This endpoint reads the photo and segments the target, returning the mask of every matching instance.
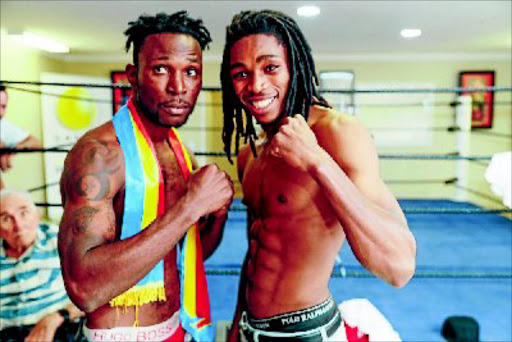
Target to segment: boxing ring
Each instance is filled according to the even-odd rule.
[[[404,160],[418,167],[418,172],[411,170],[412,175],[407,179],[395,179],[392,172],[383,173],[385,182],[398,192],[404,187],[411,188],[436,186],[440,189],[438,198],[419,191],[414,198],[397,196],[417,242],[417,265],[414,277],[404,288],[395,288],[376,278],[361,266],[345,242],[332,274],[329,286],[334,298],[339,302],[353,298],[367,298],[384,314],[404,341],[444,341],[441,331],[443,321],[450,316],[470,316],[476,319],[480,328],[480,339],[487,341],[512,341],[512,231],[511,210],[503,206],[499,200],[487,194],[483,194],[471,188],[471,172],[467,172],[469,165],[483,174],[492,156],[468,155],[467,138],[470,134],[487,135],[483,132],[472,132],[467,120],[468,105],[463,97],[445,105],[457,114],[448,120],[454,124],[429,129],[454,136],[453,151],[436,153],[378,153],[385,172]],[[222,241],[218,249],[205,264],[211,301],[212,319],[217,329],[217,339],[222,340],[235,309],[241,264],[247,251],[246,210],[238,197],[232,204]],[[205,151],[195,150],[200,162],[218,162],[220,166],[227,165],[224,154],[215,150]],[[200,130],[220,136],[221,127],[198,127],[186,125],[181,129],[193,133]],[[15,152],[67,153],[68,147],[56,146],[37,150],[19,150]],[[426,177],[429,168],[446,168],[447,177],[435,179]],[[42,207],[60,207],[60,198],[49,198],[47,203],[37,203]],[[26,189],[35,192],[57,186],[57,180],[43,185]],[[23,91],[24,82],[6,82],[6,87]],[[463,198],[465,193],[482,198],[482,203],[473,203]],[[435,92],[460,93],[461,88],[430,89]],[[219,103],[201,103],[197,106],[211,106],[221,115]],[[512,93],[512,87],[495,87],[489,90]],[[511,139],[510,135],[506,135],[495,139]],[[385,92],[391,90],[375,90],[374,93]],[[236,183],[239,197],[240,185]],[[111,87],[123,87],[119,85],[107,85]],[[506,105],[510,110],[510,100]],[[215,92],[219,89],[206,89]]]

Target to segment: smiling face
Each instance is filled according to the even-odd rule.
[[[284,108],[290,82],[290,75],[286,48],[277,38],[269,34],[253,34],[245,37],[234,43],[230,51],[230,71],[234,92],[246,110],[261,124],[270,124],[280,118]]]
[[[126,71],[134,92],[136,104],[146,117],[157,124],[168,127],[179,127],[185,123],[193,109],[202,86],[202,53],[199,43],[190,35],[178,33],[160,33],[150,35],[146,37],[138,55],[138,66],[128,65]]]
[[[36,239],[38,226],[40,218],[39,210],[26,198],[19,194],[13,193],[3,197],[0,204],[0,237],[5,240],[9,250],[12,250],[16,255],[20,255],[34,243]]]

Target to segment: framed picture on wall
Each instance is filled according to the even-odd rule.
[[[127,102],[130,97],[132,92],[131,88],[113,88],[113,108],[112,106],[113,111],[113,115]],[[130,85],[129,84],[125,71],[111,71],[111,83]]]
[[[491,128],[493,120],[494,98],[494,91],[484,91],[480,92],[476,92],[461,92],[461,95],[469,95],[472,99],[472,128]],[[482,87],[491,87],[495,85],[495,71],[463,71],[459,73],[459,87],[481,88]]]

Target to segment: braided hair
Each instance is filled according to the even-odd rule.
[[[230,51],[234,44],[245,36],[256,34],[272,34],[287,50],[290,78],[289,90],[285,98],[284,112],[288,117],[299,113],[307,120],[310,107],[315,103],[329,108],[328,104],[317,92],[318,81],[311,49],[296,22],[290,17],[280,12],[272,10],[264,10],[260,11],[244,11],[234,16],[231,23],[226,29],[226,44],[224,49],[221,70],[221,82],[223,94],[223,110],[224,116],[223,135],[224,149],[231,164],[231,146],[233,133],[236,126],[235,152],[238,153],[240,136],[244,136],[244,144],[249,141],[253,154],[256,155],[255,143],[256,133],[251,114],[246,111],[246,124],[244,129],[244,122],[242,114],[243,106],[234,91],[230,73]]]
[[[152,16],[144,14],[140,16],[136,21],[129,22],[129,27],[124,33],[128,38],[125,47],[127,52],[133,43],[133,63],[138,67],[138,54],[147,36],[154,34],[170,32],[171,33],[181,33],[190,35],[197,40],[200,46],[203,51],[212,40],[209,32],[203,24],[202,19],[194,19],[190,18],[187,11],[180,11],[170,15],[162,12]]]

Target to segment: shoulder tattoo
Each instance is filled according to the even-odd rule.
[[[75,154],[66,164],[63,174],[63,185],[67,193],[71,193],[74,196],[81,197],[91,201],[99,201],[105,198],[111,191],[111,184],[110,177],[121,168],[122,158],[117,147],[103,141],[95,140],[93,141],[84,143],[77,147]]]

